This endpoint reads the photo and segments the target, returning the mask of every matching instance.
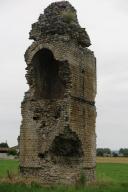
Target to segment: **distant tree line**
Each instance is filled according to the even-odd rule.
[[[96,151],[96,155],[101,157],[106,156],[111,156],[118,157],[119,156],[128,157],[128,148],[121,148],[117,151],[113,151],[109,148],[97,148]]]
[[[0,148],[8,148],[9,150],[8,151],[8,155],[15,155],[13,156],[17,155],[17,151],[14,149],[9,148],[9,146],[7,142],[3,142],[1,143],[0,144]]]
[[[1,144],[0,142],[0,147],[3,148],[9,148],[8,144],[6,143],[8,142],[2,142]]]
[[[119,151],[120,154],[123,154],[123,156],[128,157],[128,148],[121,148]]]
[[[111,156],[111,150],[108,148],[97,148],[96,153],[97,156],[102,156],[100,157],[107,156]]]

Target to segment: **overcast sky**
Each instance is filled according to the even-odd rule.
[[[70,0],[69,2],[76,8],[79,21],[82,27],[85,27],[91,39],[92,45],[89,49],[93,50],[97,59],[97,83],[98,87],[96,100],[97,112],[97,123],[96,127],[97,137],[97,147],[108,147],[112,149],[118,149],[122,147],[128,147],[128,0]],[[0,142],[4,142],[7,140],[8,144],[12,146],[17,144],[17,136],[19,135],[21,120],[21,113],[20,106],[23,99],[24,93],[28,88],[25,77],[25,69],[26,65],[24,61],[24,52],[31,43],[32,41],[28,40],[28,34],[31,28],[31,24],[37,21],[39,14],[54,0],[0,0]]]

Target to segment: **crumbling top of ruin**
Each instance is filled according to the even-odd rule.
[[[32,24],[32,29],[30,32],[30,39],[37,41],[47,37],[48,35],[52,36],[61,35],[67,36],[67,34],[69,38],[76,40],[78,44],[79,44],[83,47],[89,47],[91,44],[90,39],[85,29],[86,28],[81,28],[78,22],[77,18],[76,11],[72,5],[67,1],[59,1],[61,2],[56,2],[51,4],[44,10],[44,14],[42,14],[40,15],[38,20],[36,23]]]

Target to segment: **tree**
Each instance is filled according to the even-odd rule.
[[[124,150],[125,149],[121,148],[120,147],[119,154],[123,154]]]
[[[108,148],[104,148],[103,150],[104,154],[112,155],[111,154],[111,150]]]
[[[108,148],[97,148],[96,153],[97,156],[100,156],[111,155],[111,150]]]
[[[119,150],[119,154],[123,154],[124,157],[128,157],[128,148],[122,148]]]
[[[7,145],[7,141],[6,143],[2,142],[1,144],[0,142],[0,147],[5,148],[9,148],[8,143]]]
[[[97,156],[103,156],[104,152],[103,153],[103,148],[97,148],[96,153]]]
[[[12,149],[8,151],[8,155],[11,155],[16,156],[17,155],[17,151],[14,149]]]

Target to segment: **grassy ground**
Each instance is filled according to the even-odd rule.
[[[38,185],[33,185],[17,184],[0,184],[0,192],[128,192],[128,184],[123,184],[111,185],[113,184],[105,185],[97,185],[93,186],[77,187],[58,186],[56,187],[42,187]]]
[[[17,174],[18,174],[18,170],[19,162],[18,160],[0,160],[0,178],[7,177],[9,173],[14,175]]]
[[[97,164],[97,180],[100,181],[106,182],[119,183],[128,182],[128,164],[119,164],[115,163],[117,164],[111,163],[101,163]]]
[[[124,161],[123,163],[123,159],[119,159],[115,158],[115,162],[113,157],[110,162],[110,159],[105,158],[103,159],[97,159],[97,169],[97,182],[94,186],[78,187],[66,187],[62,186],[52,187],[42,187],[34,183],[28,185],[22,184],[20,181],[20,184],[10,184],[0,183],[0,192],[50,192],[128,192],[128,164],[125,162],[128,161],[128,157],[126,160],[124,157]],[[0,179],[1,181],[3,177],[9,177],[8,172],[14,175],[18,173],[18,166],[19,164],[17,160],[0,160]]]

